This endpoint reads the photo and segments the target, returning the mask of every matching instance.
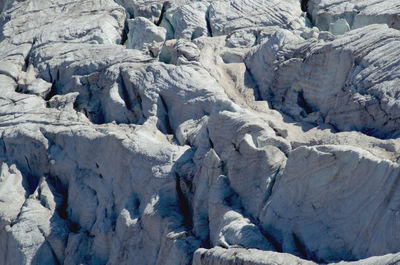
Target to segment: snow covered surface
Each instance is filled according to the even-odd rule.
[[[336,0],[307,1],[287,0],[174,1],[98,0],[0,0],[0,264],[111,264],[233,264],[308,264],[379,265],[400,264],[400,142],[399,138],[400,98],[400,4],[393,0],[340,1]]]

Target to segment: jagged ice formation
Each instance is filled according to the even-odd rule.
[[[400,4],[395,0],[170,0],[0,0],[0,265],[33,264],[172,264],[216,265],[297,264],[387,265],[400,263],[400,102]]]

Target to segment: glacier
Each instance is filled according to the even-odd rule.
[[[393,0],[169,0],[0,0],[0,265],[79,264],[171,264],[217,265],[296,264],[381,265],[400,264],[400,126],[400,4]]]

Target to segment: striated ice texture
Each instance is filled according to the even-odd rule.
[[[397,0],[307,0],[215,0],[151,0],[0,0],[0,265],[85,264],[92,265],[165,264],[222,265],[297,264],[386,265],[400,264],[400,6]]]

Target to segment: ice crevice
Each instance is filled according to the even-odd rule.
[[[399,32],[395,12],[398,6],[389,0],[348,1],[250,0],[190,1],[172,0],[130,1],[122,0],[86,1],[76,0],[47,2],[42,0],[20,1],[7,0],[0,3],[0,136],[0,264],[183,264],[280,264],[393,264],[399,261],[398,231],[399,169],[400,144],[398,140],[399,94]]]

